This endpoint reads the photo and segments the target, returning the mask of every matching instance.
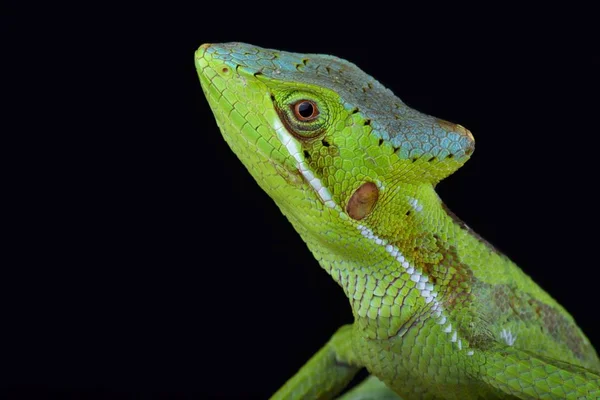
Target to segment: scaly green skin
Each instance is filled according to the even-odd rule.
[[[322,267],[338,282],[351,302],[355,323],[342,328],[302,369],[275,394],[274,398],[330,398],[337,395],[360,368],[366,367],[374,377],[356,390],[357,395],[394,396],[390,389],[407,399],[551,398],[586,399],[600,397],[600,362],[593,348],[568,313],[506,257],[498,252],[447,210],[433,189],[437,183],[465,164],[474,149],[474,138],[466,128],[413,111],[383,86],[349,62],[330,56],[281,52],[240,43],[202,45],[194,56],[201,84],[225,140],[260,185],[271,196],[301,236]],[[311,100],[320,112],[314,121],[302,123],[292,109],[294,103]]]

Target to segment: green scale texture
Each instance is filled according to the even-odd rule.
[[[474,138],[465,127],[425,115],[408,107],[390,91],[349,62],[331,56],[282,52],[240,43],[201,46],[194,56],[201,84],[225,140],[259,184],[269,194],[296,229],[322,267],[340,284],[349,300],[356,322],[341,329],[273,398],[332,398],[338,394],[360,368],[366,367],[373,376],[344,398],[462,399],[524,398],[591,399],[600,397],[600,362],[592,346],[568,313],[507,258],[474,233],[445,207],[433,189],[437,183],[461,167],[474,151]],[[309,100],[320,112],[309,122],[299,120],[293,105]],[[361,199],[360,192],[371,195]]]

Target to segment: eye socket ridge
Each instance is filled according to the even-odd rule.
[[[306,99],[301,99],[291,104],[291,109],[294,116],[298,121],[303,122],[309,122],[315,120],[319,116],[320,112],[318,106],[314,101]]]

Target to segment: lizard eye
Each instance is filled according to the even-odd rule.
[[[306,122],[311,121],[317,118],[319,114],[318,106],[313,101],[309,100],[300,100],[292,105],[292,109],[295,117],[300,121]]]
[[[279,93],[275,92],[271,98],[282,122],[285,126],[287,130],[297,138],[303,140],[313,139],[322,134],[326,129],[329,119],[329,115],[327,102],[321,97],[313,93],[306,91],[293,91],[295,92]]]

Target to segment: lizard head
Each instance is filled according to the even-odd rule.
[[[300,54],[266,49],[242,43],[204,44],[196,51],[195,61],[201,84],[225,140],[261,186],[277,203],[288,218],[306,220],[305,215],[313,210],[336,210],[358,220],[365,218],[385,195],[395,197],[401,190],[408,190],[405,200],[407,207],[413,206],[420,187],[434,188],[435,184],[458,169],[468,160],[474,149],[474,139],[470,132],[461,126],[426,115],[410,108],[384,86],[353,64],[333,56],[312,54]]]

